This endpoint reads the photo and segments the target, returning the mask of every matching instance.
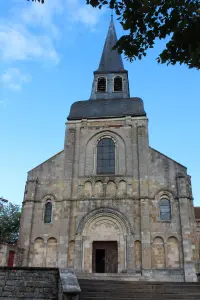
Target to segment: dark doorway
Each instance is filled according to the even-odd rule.
[[[105,273],[105,249],[96,249],[96,272],[99,273]]]
[[[118,271],[118,254],[117,241],[111,241],[107,242],[101,241],[94,241],[93,244],[93,248],[92,267],[92,271],[95,273],[117,273]]]

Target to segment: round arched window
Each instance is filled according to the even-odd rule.
[[[105,92],[106,90],[106,78],[104,77],[99,77],[97,83],[97,92]]]
[[[115,174],[115,145],[114,141],[110,138],[104,138],[100,140],[97,146],[97,174]]]
[[[116,76],[114,79],[114,92],[118,92],[123,90],[122,81],[122,77],[120,76]]]
[[[49,200],[45,205],[44,219],[44,223],[51,223],[52,219],[52,204]]]
[[[168,199],[164,198],[160,200],[160,219],[163,220],[170,220],[171,218],[171,208],[170,201]]]

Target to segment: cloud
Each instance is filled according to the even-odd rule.
[[[74,23],[85,26],[93,31],[99,22],[103,11],[93,8],[89,5],[86,5],[85,0],[45,0],[45,4],[43,5],[37,2],[29,2],[25,0],[11,0],[12,8],[8,11],[7,15],[4,19],[0,18],[0,60],[6,64],[14,66],[14,68],[9,68],[0,78],[0,80],[3,86],[12,90],[19,91],[22,89],[23,84],[27,83],[27,78],[20,70],[17,65],[18,62],[25,62],[32,61],[41,63],[46,66],[49,64],[54,66],[59,64],[60,60],[60,56],[57,47],[59,40],[64,36],[65,38],[64,30],[71,27],[76,30]],[[65,26],[66,24],[70,26]]]
[[[10,68],[2,74],[0,78],[0,82],[1,82],[3,86],[11,90],[16,91],[21,91],[23,85],[31,81],[31,78],[30,74],[22,74],[20,70],[16,68]]]
[[[57,52],[53,46],[52,41],[48,36],[42,35],[35,36],[29,31],[24,27],[20,25],[6,23],[5,25],[0,25],[0,56],[2,60],[7,61],[17,61],[39,59],[49,60],[56,64],[59,62],[59,58]]]
[[[22,9],[20,14],[22,19],[23,23],[32,27],[36,27],[39,26],[44,29],[51,33],[52,36],[56,38],[60,37],[60,30],[58,26],[55,21],[55,17],[56,15],[60,15],[64,12],[63,1],[64,0],[46,0],[44,5],[38,4],[40,3],[35,3],[32,5],[27,6]]]
[[[100,17],[101,17],[105,10],[104,9],[100,10],[96,8],[94,8],[90,5],[86,5],[86,3],[82,4],[81,4],[79,0],[67,0],[66,2],[69,20],[69,21],[74,22],[80,23],[87,26],[88,27],[92,27],[90,28],[94,29],[94,26],[100,21]]]
[[[55,45],[54,40],[60,38],[60,32],[58,27],[54,21],[57,14],[62,14],[62,0],[46,0],[44,5],[37,2],[25,2],[27,1],[19,2],[14,0],[14,7],[5,19],[0,19],[0,59],[6,62],[29,60],[40,61],[53,63],[55,65],[59,63],[59,55]]]

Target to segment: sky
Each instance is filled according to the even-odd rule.
[[[63,149],[64,143],[65,124],[72,102],[89,99],[92,85],[93,73],[98,67],[110,20],[110,10],[106,8],[100,11],[85,4],[86,0],[46,0],[44,5],[24,0],[0,0],[0,195],[12,202],[21,205],[28,171]],[[192,176],[192,181],[194,204],[200,207],[200,118],[199,114],[200,110],[200,71],[179,65],[173,66],[159,65],[155,59],[164,47],[166,41],[158,41],[145,58],[131,63],[124,58],[124,64],[129,74],[131,96],[139,97],[143,99],[149,122],[149,138],[150,146],[170,157],[188,168],[188,174]],[[123,34],[123,30],[114,16],[118,38]]]

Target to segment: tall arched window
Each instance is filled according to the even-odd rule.
[[[115,144],[111,138],[104,138],[100,140],[97,146],[97,174],[115,174]]]
[[[44,223],[51,223],[52,219],[52,204],[49,200],[45,205],[44,219]]]
[[[170,201],[168,199],[164,198],[160,200],[160,219],[163,220],[170,220],[171,218],[171,208]]]
[[[97,92],[106,92],[106,78],[104,77],[99,77],[97,83]]]
[[[123,90],[122,81],[122,77],[118,76],[117,75],[114,79],[114,92],[118,92]]]

